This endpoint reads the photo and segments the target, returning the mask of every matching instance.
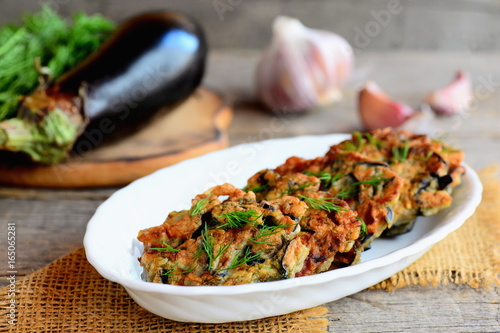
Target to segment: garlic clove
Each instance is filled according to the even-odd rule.
[[[358,105],[362,123],[367,130],[373,130],[379,128],[392,127],[394,128],[400,126],[416,112],[410,107],[406,105],[390,99],[379,87],[375,82],[368,82],[360,92],[359,97],[359,105]]]
[[[298,19],[280,16],[275,19],[273,26],[273,38],[270,44],[263,54],[257,67],[256,76],[257,92],[262,101],[271,109],[287,112],[302,111],[336,102],[342,97],[341,88],[349,77],[353,64],[353,50],[347,41],[334,33],[307,28]]]
[[[473,98],[472,88],[469,75],[463,71],[458,71],[454,80],[447,86],[439,90],[433,92],[428,95],[426,99],[427,102],[436,113],[446,115],[450,115],[462,112],[468,109],[471,105]]]

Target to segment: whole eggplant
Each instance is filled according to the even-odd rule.
[[[162,107],[182,102],[199,86],[204,73],[208,47],[203,31],[195,21],[179,13],[165,11],[142,14],[127,21],[117,28],[109,40],[104,43],[101,48],[72,70],[49,84],[40,88],[31,95],[24,98],[19,107],[18,117],[0,123],[0,149],[23,152],[28,154],[33,161],[50,164],[58,162],[67,157],[69,151],[83,153],[102,143],[106,137],[126,134],[136,130],[139,124],[151,119]],[[29,144],[19,145],[20,140]],[[32,134],[26,141],[28,132]]]

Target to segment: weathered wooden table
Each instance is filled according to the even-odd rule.
[[[447,135],[447,141],[465,150],[467,163],[478,170],[490,164],[500,162],[500,70],[498,53],[362,53],[357,55],[357,69],[343,100],[338,104],[303,115],[286,119],[286,126],[274,126],[275,115],[267,112],[256,102],[253,92],[253,71],[259,55],[255,51],[228,50],[211,53],[207,75],[204,85],[226,94],[235,105],[234,120],[229,132],[231,145],[280,137],[353,131],[361,129],[356,107],[357,91],[365,80],[370,79],[379,83],[382,88],[395,98],[416,107],[420,105],[428,92],[449,82],[457,69],[465,69],[471,73],[476,100],[470,112],[463,116],[437,119],[434,130]],[[408,287],[391,292],[375,290],[366,290],[329,304],[329,332],[500,332],[499,288],[473,289],[469,287],[448,285],[432,287]],[[97,207],[116,189],[74,190],[22,189],[1,187],[0,192],[0,205],[2,264],[0,285],[6,285],[6,232],[8,222],[15,222],[17,251],[16,266],[19,278],[40,268],[55,259],[81,246],[87,223]]]

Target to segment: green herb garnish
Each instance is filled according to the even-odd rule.
[[[175,264],[173,268],[168,270],[160,275],[163,275],[161,276],[178,275],[187,274],[193,271],[197,266],[198,265],[194,265],[189,268],[185,270],[177,270],[177,268],[178,264]]]
[[[375,187],[386,181],[390,181],[394,179],[393,177],[389,178],[386,178],[382,176],[374,176],[368,180],[355,182],[351,184],[345,188],[342,188],[336,195],[337,198],[341,199],[350,198],[354,196],[358,193],[357,186],[366,184]]]
[[[423,159],[425,162],[429,161],[430,157],[432,156],[434,152],[433,151],[429,151],[425,158]]]
[[[287,189],[284,192],[285,194],[292,195],[295,193],[299,191],[302,191],[309,187],[314,185],[314,184],[310,182],[306,182],[304,183],[299,185],[295,187],[289,185]]]
[[[337,213],[341,211],[347,211],[347,209],[340,206],[332,202],[328,201],[329,200],[336,199],[334,198],[313,198],[307,197],[303,195],[299,195],[299,197],[303,199],[308,203],[311,208],[315,209],[324,210],[330,213],[331,212],[335,212]]]
[[[227,227],[228,228],[240,228],[247,224],[255,224],[256,220],[257,220],[263,215],[254,210],[250,210],[246,211],[236,211],[222,214],[218,216],[224,218],[228,221],[217,228]]]
[[[343,200],[347,198],[351,198],[355,196],[358,192],[356,188],[353,186],[348,186],[346,187],[341,189],[335,196],[335,197],[340,199]]]
[[[78,64],[95,50],[108,38],[115,27],[115,24],[99,15],[88,16],[82,13],[74,15],[72,24],[65,20],[51,9],[49,5],[44,5],[38,13],[24,16],[22,21],[23,25],[7,25],[0,28],[0,120],[15,116],[17,111],[17,107],[20,96],[32,93],[39,84],[39,73],[35,66],[36,58],[43,67],[44,73],[53,78],[57,78]]]
[[[310,171],[304,171],[303,173],[310,176],[314,176],[320,179],[323,188],[330,188],[332,185],[334,183],[344,175],[342,173],[338,173],[333,176],[332,174],[326,171],[323,171],[315,173]]]
[[[336,182],[338,180],[344,176],[344,174],[340,173],[336,173],[338,174],[334,174],[336,175],[332,177],[331,182],[332,184]]]
[[[404,162],[407,159],[410,147],[409,149],[409,146],[408,141],[404,141],[404,146],[402,147],[393,147],[392,150],[393,157],[400,163]]]
[[[195,262],[198,261],[200,255],[203,251],[203,248],[199,248],[196,253],[195,252],[194,259],[195,263],[189,268],[183,271],[176,271],[175,269],[177,268],[178,264],[178,263],[175,264],[173,268],[163,273],[162,276],[171,275],[177,275],[186,274],[191,272],[198,267],[198,264]]]
[[[358,144],[359,149],[360,148],[362,147],[364,143],[364,139],[361,133],[357,131],[355,131],[354,133],[353,131],[353,136],[356,140]]]
[[[353,133],[353,138],[352,140],[348,140],[343,142],[344,149],[346,153],[351,151],[358,152],[363,148],[365,142],[361,133],[357,131]]]
[[[359,216],[355,218],[361,222],[360,231],[360,237],[362,238],[368,235],[368,232],[367,227],[364,221],[361,217],[360,218]]]
[[[285,229],[289,227],[295,225],[293,224],[284,224],[282,225],[274,225],[270,226],[266,225],[262,225],[262,228],[261,228],[256,236],[249,238],[249,241],[260,244],[270,244],[270,241],[265,237],[271,236],[279,232],[280,229]],[[260,238],[262,239],[260,240],[256,240]]]
[[[244,190],[245,192],[249,192],[251,191],[255,193],[263,192],[265,190],[269,187],[269,182],[266,183],[261,185],[257,185],[249,188],[250,184],[245,187]]]
[[[318,172],[316,173],[309,171],[304,171],[303,174],[310,176],[314,176],[324,182],[330,182],[332,178],[332,174],[325,171]]]
[[[358,150],[358,146],[351,141],[346,141],[344,144],[344,149],[345,153],[350,152],[357,152]]]
[[[209,233],[208,226],[205,224],[204,230],[201,236],[202,238],[202,243],[203,251],[207,254],[208,260],[208,269],[212,271],[212,267],[216,260],[224,254],[229,248],[232,244],[232,242],[226,244],[220,247],[218,252],[215,255],[214,250],[215,243],[213,235]]]
[[[161,242],[167,247],[161,248],[150,248],[151,250],[155,250],[161,252],[169,253],[170,252],[178,252],[181,250],[174,248],[164,241]]]
[[[365,133],[365,137],[367,138],[369,144],[372,145],[376,146],[379,150],[382,149],[382,141],[374,137],[369,133]]]
[[[190,215],[193,216],[200,214],[201,212],[208,203],[210,198],[212,195],[212,193],[210,193],[204,198],[199,200],[191,207],[190,211]]]
[[[260,258],[260,254],[261,255],[263,251],[259,251],[258,253],[254,254],[252,254],[250,245],[249,247],[248,245],[245,250],[246,251],[241,251],[239,254],[234,257],[229,267],[220,270],[227,270],[234,269],[241,266],[245,265]]]
[[[371,185],[375,187],[379,185],[381,183],[387,181],[393,180],[395,178],[393,177],[386,178],[382,176],[373,176],[373,177],[369,179],[370,180],[356,182],[352,184],[352,186],[356,186],[366,184]]]

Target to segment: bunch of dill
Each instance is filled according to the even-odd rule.
[[[38,13],[24,16],[21,25],[7,25],[0,28],[0,120],[14,116],[20,96],[30,94],[39,84],[39,74],[34,63],[38,61],[43,66],[49,69],[52,77],[56,78],[75,66],[95,50],[108,38],[115,27],[114,23],[99,15],[88,16],[82,13],[75,14],[71,23],[62,18],[48,6],[44,4]]]

